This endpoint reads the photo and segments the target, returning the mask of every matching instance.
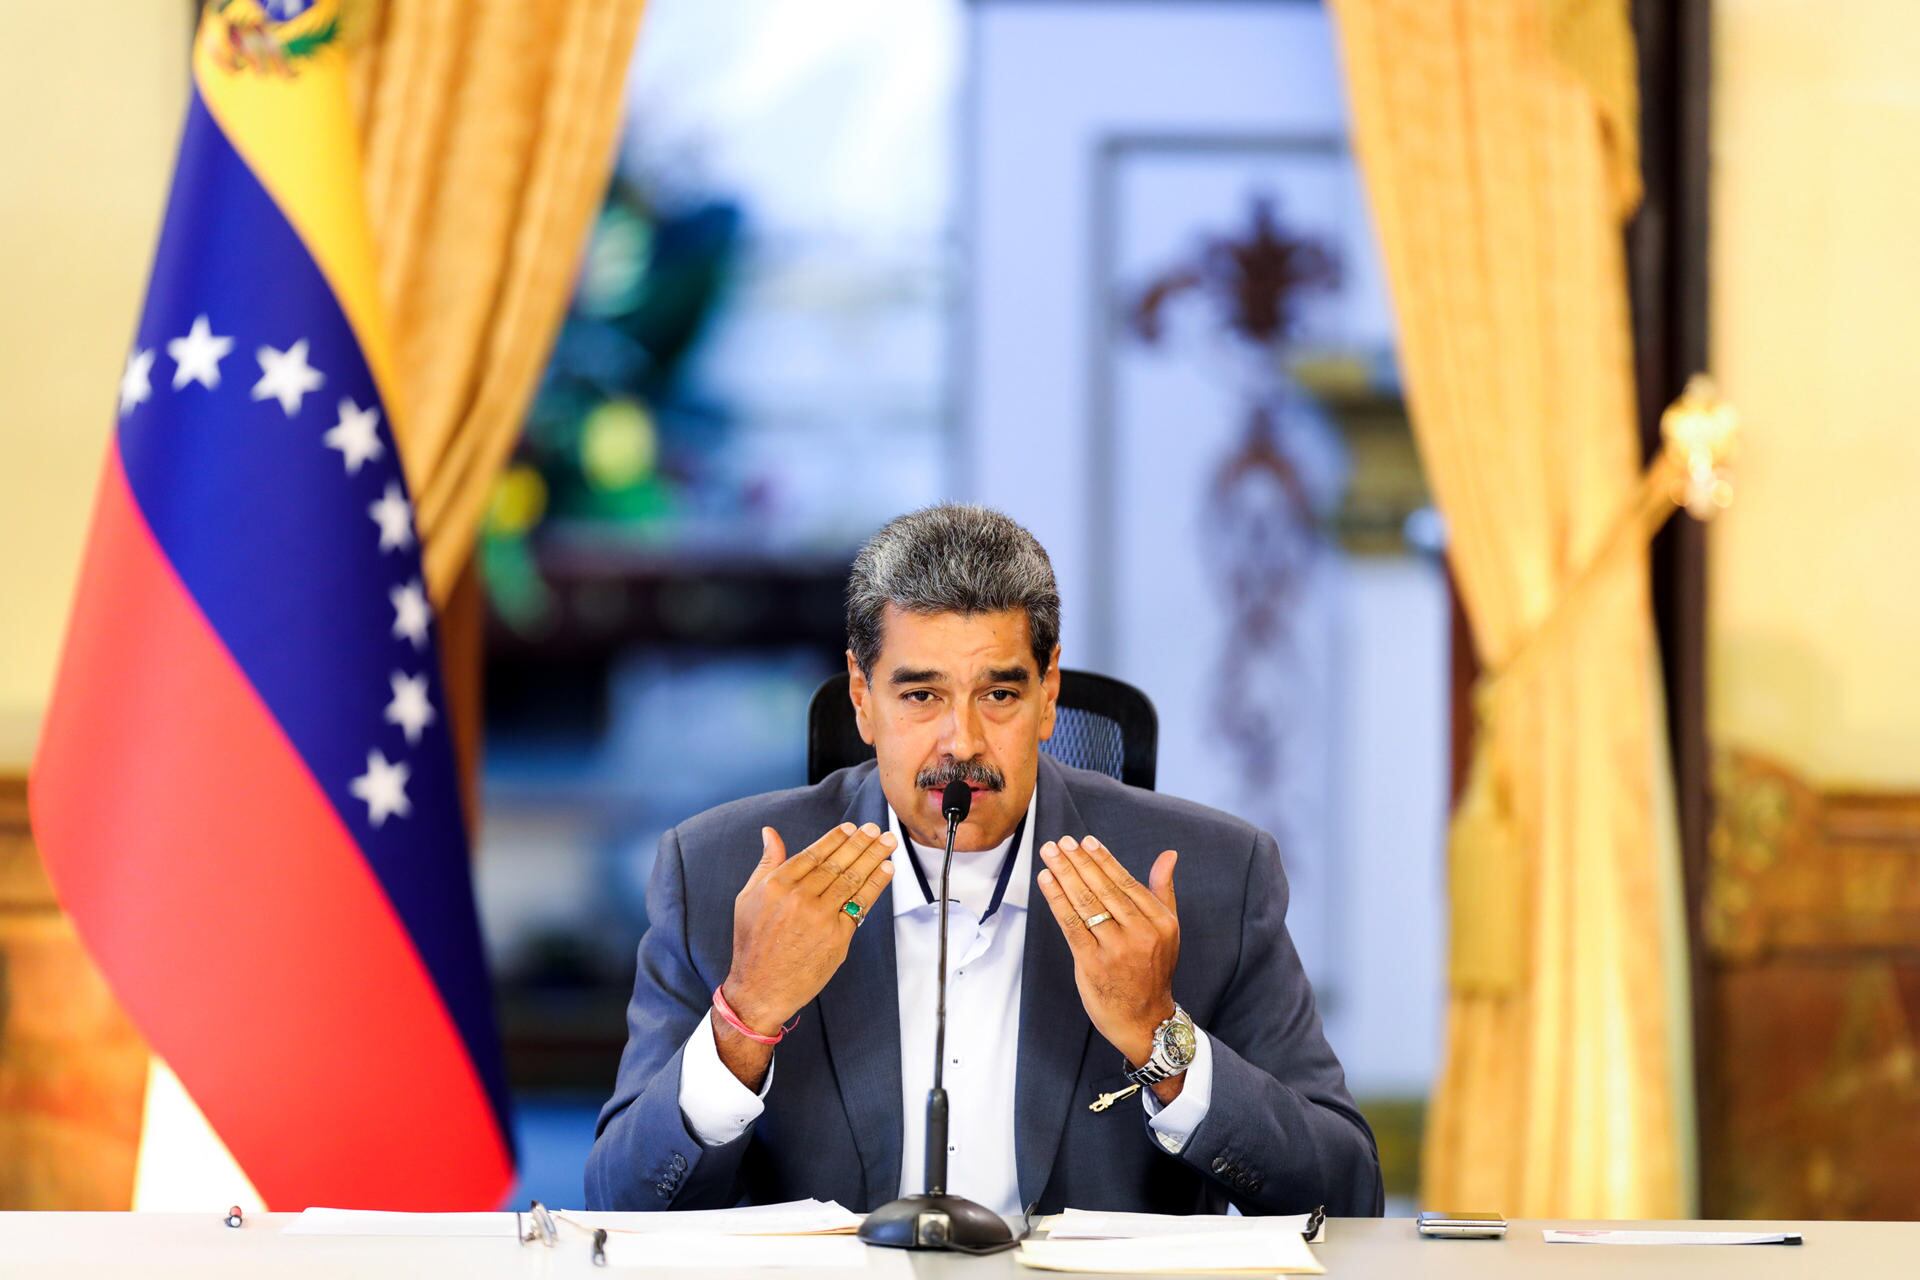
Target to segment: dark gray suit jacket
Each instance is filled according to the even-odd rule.
[[[1122,1056],[1094,1031],[1075,990],[1071,954],[1036,885],[1027,917],[1016,1080],[1016,1162],[1020,1198],[1037,1212],[1083,1209],[1219,1213],[1230,1200],[1248,1214],[1303,1212],[1322,1204],[1334,1216],[1377,1215],[1383,1206],[1374,1138],[1345,1088],[1343,1071],[1322,1033],[1311,990],[1283,922],[1289,893],[1272,837],[1225,814],[1040,758],[1035,842],[1096,834],[1141,882],[1161,849],[1180,850],[1176,884],[1182,941],[1173,994],[1213,1041],[1210,1109],[1178,1157],[1155,1142],[1137,1096],[1096,1114],[1087,1107],[1099,1093],[1121,1087]],[[893,1199],[900,1189],[903,1116],[891,893],[882,894],[840,968],[780,1046],[763,1114],[740,1139],[708,1149],[688,1130],[678,1104],[682,1048],[729,968],[734,899],[761,854],[760,827],[773,825],[795,852],[839,821],[886,823],[886,802],[872,762],[834,773],[814,787],[759,796],[717,807],[664,834],[649,891],[650,928],[640,943],[628,1041],[585,1171],[589,1209],[695,1209],[816,1197],[865,1211]]]

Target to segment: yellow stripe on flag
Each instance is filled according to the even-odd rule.
[[[346,57],[338,31],[338,0],[322,0],[290,22],[273,22],[255,0],[208,4],[195,44],[192,69],[199,92],[214,119],[295,229],[332,290],[355,333],[389,413],[398,401],[390,339],[378,293],[377,261],[365,202],[359,142],[349,103]]]

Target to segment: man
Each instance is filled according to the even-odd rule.
[[[601,1114],[586,1174],[587,1205],[602,1209],[692,1209],[817,1197],[865,1210],[923,1188],[924,1095],[931,1082],[943,788],[958,779],[972,790],[971,813],[958,830],[948,917],[950,957],[945,1079],[951,1109],[948,1189],[1006,1215],[1077,1209],[1210,1212],[1378,1214],[1383,1200],[1375,1146],[1321,1030],[1310,988],[1283,923],[1288,891],[1273,839],[1230,816],[1061,765],[1039,751],[1053,731],[1059,683],[1059,602],[1049,559],[1027,530],[991,510],[950,504],[901,517],[883,528],[856,557],[848,592],[848,667],[858,727],[878,758],[806,788],[724,804],[662,837],[616,1088]]]

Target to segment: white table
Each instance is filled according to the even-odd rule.
[[[1821,1277],[1860,1280],[1920,1276],[1920,1223],[1781,1222],[1759,1223],[1615,1223],[1515,1221],[1501,1241],[1423,1240],[1408,1219],[1336,1219],[1329,1223],[1327,1241],[1314,1247],[1330,1277],[1499,1280],[1503,1277],[1672,1277],[1698,1280]],[[556,1249],[505,1240],[284,1236],[279,1231],[293,1215],[260,1215],[236,1230],[224,1227],[219,1214],[0,1213],[0,1276],[253,1278],[350,1276],[372,1280],[423,1280],[437,1276],[525,1278],[608,1277],[616,1273],[591,1267],[587,1240],[566,1226]],[[1542,1227],[1626,1226],[1802,1231],[1804,1246],[1628,1247],[1545,1245]],[[968,1258],[869,1249],[865,1280],[1044,1280],[1052,1274],[1018,1268],[1009,1255]],[[767,1271],[756,1274],[781,1280],[830,1279],[831,1272]],[[700,1280],[729,1280],[727,1271],[683,1272]]]

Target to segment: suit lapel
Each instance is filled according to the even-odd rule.
[[[1024,950],[1016,1077],[1016,1164],[1021,1205],[1030,1207],[1041,1195],[1051,1172],[1069,1112],[1076,1105],[1075,1088],[1092,1029],[1079,998],[1074,979],[1072,955],[1037,883],[1030,885]],[[1087,834],[1057,766],[1044,754],[1040,759],[1030,876],[1041,870],[1040,845],[1067,835]]]
[[[874,1207],[898,1196],[902,1147],[900,1031],[893,923],[893,892],[882,893],[850,945],[847,958],[817,998],[827,1054],[852,1128],[852,1137],[861,1159],[868,1203]],[[887,827],[886,799],[876,770],[870,771],[841,820]]]

